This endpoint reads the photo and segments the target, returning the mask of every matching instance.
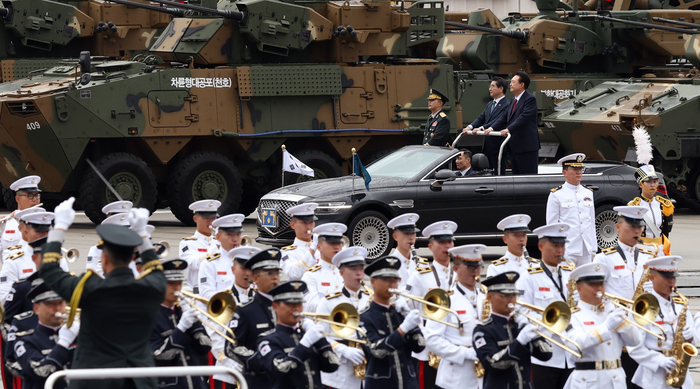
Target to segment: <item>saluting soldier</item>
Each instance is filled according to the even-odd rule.
[[[118,214],[124,214],[128,215],[134,204],[130,201],[115,201],[103,206],[102,211],[107,217],[105,220],[117,221],[121,218],[109,218]],[[103,275],[103,273],[100,259],[101,257],[101,250],[96,245],[92,245],[88,251],[86,259],[86,271],[91,268],[96,274]],[[111,223],[115,225],[120,223]],[[104,220],[101,224],[105,224]],[[110,224],[108,221],[106,224]]]
[[[666,375],[677,368],[677,360],[675,354],[678,350],[673,348],[676,333],[682,320],[680,316],[685,313],[685,325],[680,329],[682,338],[679,343],[694,343],[694,323],[692,314],[685,310],[684,299],[672,296],[676,286],[676,279],[678,272],[678,267],[682,259],[680,256],[662,256],[648,261],[646,265],[650,270],[649,277],[653,285],[651,293],[658,300],[660,307],[658,315],[653,321],[662,326],[666,337],[666,341],[661,341],[656,337],[644,331],[644,340],[636,347],[628,348],[629,355],[640,364],[632,379],[633,383],[645,389],[667,389],[672,388],[666,382]],[[694,384],[691,374],[687,374],[681,389],[688,389],[693,388]],[[657,333],[661,331],[649,323],[646,328]]]
[[[333,257],[333,265],[339,268],[344,281],[344,285],[341,291],[326,295],[324,299],[319,302],[316,313],[320,314],[329,315],[336,306],[341,303],[349,303],[360,312],[366,309],[370,302],[370,296],[362,284],[364,277],[364,268],[367,252],[364,247],[354,246],[341,251]],[[365,360],[364,351],[347,340],[329,336],[328,340],[334,351],[340,359],[340,365],[337,371],[331,373],[321,372],[321,381],[324,385],[336,389],[361,389],[363,381],[354,374],[353,366],[362,364]],[[319,323],[325,333],[332,333],[329,323]],[[358,339],[357,334],[353,334],[352,339]]]
[[[397,258],[389,256],[377,259],[365,268],[365,274],[371,278],[371,284],[374,291],[373,301],[368,309],[361,314],[361,326],[367,335],[370,344],[364,346],[365,354],[367,358],[365,389],[389,388],[406,389],[419,389],[417,373],[411,358],[411,352],[420,353],[425,349],[425,340],[419,326],[421,318],[417,310],[412,310],[405,316],[390,305],[393,294],[390,290],[398,287],[400,262]]]
[[[428,107],[431,112],[426,124],[423,141],[423,145],[438,146],[446,146],[448,143],[450,128],[450,118],[442,111],[443,107],[449,100],[446,96],[437,89],[431,88],[428,97]]]
[[[482,284],[488,287],[487,299],[491,307],[491,313],[487,319],[476,325],[473,334],[473,346],[485,370],[483,389],[522,388],[533,388],[531,380],[531,357],[544,361],[552,358],[552,346],[536,333],[537,328],[531,324],[525,324],[520,328],[518,322],[512,317],[517,297],[521,292],[516,286],[516,282],[520,276],[518,272],[506,272],[483,280]]]
[[[212,225],[218,229],[216,236],[220,246],[219,251],[211,254],[200,264],[199,277],[199,294],[203,297],[208,299],[218,292],[232,289],[234,282],[234,276],[232,272],[233,262],[232,258],[228,255],[229,251],[239,246],[241,241],[241,234],[243,230],[242,223],[246,216],[240,214],[230,214],[219,218],[213,221]]]
[[[414,251],[414,247],[416,240],[416,234],[421,231],[415,226],[420,217],[417,213],[407,213],[396,217],[392,219],[387,223],[387,227],[394,230],[392,235],[398,246],[393,249],[390,255],[400,259],[402,264],[399,270],[400,280],[399,289],[404,291],[410,278],[416,270],[418,263],[423,267],[429,266],[427,259],[417,256]]]
[[[28,208],[37,206],[40,202],[40,191],[38,188],[41,178],[35,175],[31,175],[18,179],[10,185],[10,190],[15,191],[15,200],[17,204],[17,210],[12,213],[16,215],[17,211],[24,210]],[[5,222],[5,227],[0,238],[0,249],[3,251],[9,247],[14,246],[20,243],[21,234],[18,228],[18,220],[15,218],[11,218]],[[2,261],[6,260],[3,256]]]
[[[244,376],[250,388],[269,388],[273,381],[265,373],[257,352],[257,340],[259,335],[274,328],[277,321],[272,306],[272,297],[268,292],[280,283],[280,265],[279,261],[281,257],[279,249],[267,249],[261,251],[253,256],[244,265],[252,271],[253,280],[258,289],[253,298],[238,308],[231,322],[231,328],[234,332],[237,344],[233,344],[227,341],[225,351],[226,356],[241,363]]]
[[[196,225],[196,231],[192,237],[185,237],[180,241],[179,248],[179,258],[186,260],[188,264],[188,270],[187,281],[195,294],[199,294],[198,283],[198,276],[200,264],[205,261],[208,256],[218,253],[219,249],[213,236],[212,222],[218,217],[217,212],[222,203],[217,200],[200,200],[190,204],[189,209],[193,211],[193,219]]]
[[[211,348],[212,342],[202,325],[197,319],[198,312],[184,299],[178,303],[177,292],[181,291],[183,282],[186,278],[187,262],[181,259],[163,260],[163,273],[167,282],[165,298],[158,310],[158,317],[150,337],[150,346],[157,366],[161,367],[170,366],[185,366],[200,365],[199,356],[208,353]],[[183,377],[158,377],[158,388],[203,389],[207,387],[205,376],[185,376]]]
[[[571,260],[576,265],[590,263],[597,250],[597,243],[595,227],[595,207],[593,191],[581,184],[585,167],[584,162],[586,155],[581,153],[576,153],[561,158],[557,163],[561,165],[565,181],[563,185],[552,189],[547,201],[546,216],[546,224],[563,223],[569,224],[570,228],[567,239],[566,250],[567,259]]]
[[[496,227],[504,232],[503,241],[507,247],[507,251],[503,257],[497,260],[493,261],[487,269],[487,277],[491,277],[509,271],[516,271],[522,275],[526,273],[528,268],[539,262],[525,256],[525,248],[527,244],[527,234],[531,232],[529,228],[530,216],[523,214],[515,214],[502,219]]]
[[[561,223],[554,223],[537,228],[533,232],[538,235],[538,247],[542,254],[539,264],[528,269],[528,274],[519,279],[517,285],[519,289],[525,291],[520,299],[524,302],[544,309],[551,303],[557,301],[567,302],[569,291],[570,273],[574,270],[575,266],[564,261],[565,253],[565,247],[569,225]],[[559,347],[554,347],[552,357],[545,360],[540,360],[533,356],[532,362],[533,384],[535,388],[548,388],[559,389],[563,388],[574,367],[575,360],[573,356]],[[552,334],[553,339],[562,343],[562,339],[558,335]]]
[[[290,225],[295,234],[294,242],[289,246],[282,247],[282,258],[281,262],[283,270],[289,280],[301,279],[305,272],[317,264],[317,260],[314,255],[318,243],[314,237],[313,232],[317,218],[314,211],[318,207],[317,203],[310,202],[297,205],[286,210],[286,213],[291,216]]]
[[[104,277],[104,272],[101,259],[102,253],[103,242],[97,242],[99,243],[90,247],[88,257],[86,261],[86,271],[90,270],[100,277]],[[102,221],[100,225],[115,225],[127,227],[130,227],[129,218],[131,207],[129,207],[129,212],[114,212]],[[138,277],[140,272],[137,268],[136,260],[140,262],[140,253],[137,259],[129,262],[128,267],[132,270],[134,277]],[[150,229],[147,228],[149,239],[151,232],[156,228],[149,225]]]
[[[580,296],[578,304],[578,310],[573,313],[567,336],[577,343],[581,349],[582,357],[575,364],[575,369],[568,379],[565,388],[577,388],[588,385],[594,385],[599,388],[626,389],[625,374],[620,359],[623,347],[637,346],[643,339],[642,332],[626,321],[626,312],[621,308],[616,308],[612,303],[604,302],[603,297],[605,290],[605,280],[608,276],[607,265],[600,263],[591,263],[576,268],[571,274],[570,282],[576,282],[576,286]]]
[[[642,233],[641,239],[647,244],[655,243],[663,247],[663,251],[668,255],[670,254],[670,242],[669,238],[673,225],[673,216],[675,208],[671,200],[658,194],[659,178],[655,170],[653,165],[642,165],[634,173],[641,191],[641,195],[630,201],[628,205],[643,206],[649,210],[645,215],[644,219],[646,226]]]
[[[318,234],[318,251],[320,254],[320,260],[317,265],[309,269],[301,278],[306,284],[308,289],[304,304],[307,311],[314,312],[318,304],[325,295],[340,291],[343,285],[343,279],[337,267],[333,265],[332,259],[337,253],[341,251],[343,245],[342,240],[343,235],[348,228],[340,223],[326,223],[315,228],[313,233]]]
[[[427,348],[430,352],[441,358],[437,371],[436,385],[442,389],[465,388],[482,388],[482,378],[477,376],[475,365],[478,360],[476,352],[472,345],[473,329],[480,320],[481,316],[481,303],[477,303],[478,295],[485,297],[476,286],[478,277],[483,266],[482,251],[486,249],[486,245],[476,244],[456,247],[450,249],[453,268],[457,276],[455,291],[450,297],[450,307],[456,314],[449,314],[441,320],[458,327],[449,326],[429,319],[424,328]]]

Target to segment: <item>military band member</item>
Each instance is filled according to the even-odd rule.
[[[579,310],[573,313],[567,336],[577,343],[581,349],[582,357],[575,364],[575,369],[567,381],[565,388],[573,388],[586,387],[591,384],[599,388],[626,389],[625,374],[620,359],[623,347],[630,347],[638,345],[643,339],[642,332],[625,320],[626,312],[621,308],[616,308],[612,303],[602,301],[605,290],[605,280],[608,276],[607,265],[600,263],[591,263],[576,268],[571,274],[570,282],[575,282],[580,298],[578,305]]]
[[[662,341],[648,333],[644,332],[644,340],[638,347],[628,348],[630,356],[640,364],[632,379],[633,383],[645,389],[670,389],[665,380],[665,375],[675,369],[677,365],[676,357],[672,356],[672,347],[675,335],[681,320],[680,315],[685,312],[685,324],[681,330],[681,343],[685,342],[694,343],[694,324],[692,315],[684,309],[683,299],[676,297],[672,297],[676,284],[676,280],[679,264],[682,259],[678,256],[662,256],[648,261],[646,265],[650,270],[650,279],[653,285],[651,293],[657,298],[660,305],[660,310],[655,322],[663,327],[666,335],[666,340]],[[691,389],[694,384],[691,374],[687,374],[681,389]],[[648,325],[645,327],[655,332],[660,332],[658,328]]]
[[[222,203],[217,200],[200,200],[190,204],[189,209],[193,211],[193,219],[196,225],[196,231],[193,236],[184,238],[180,241],[179,248],[179,258],[186,260],[188,264],[188,268],[187,283],[192,287],[195,294],[199,294],[198,283],[198,276],[200,264],[209,256],[219,252],[213,233],[212,224],[218,215],[217,212]]]
[[[326,223],[315,228],[314,233],[318,234],[318,251],[320,254],[320,259],[317,265],[309,269],[301,278],[306,284],[308,288],[304,304],[306,311],[313,312],[316,310],[318,304],[326,295],[340,291],[343,285],[343,279],[337,267],[333,265],[332,259],[337,253],[341,251],[343,244],[342,239],[343,235],[347,229],[345,225],[338,223]]]
[[[86,270],[92,270],[97,275],[104,278],[104,272],[101,261],[103,242],[99,242],[90,248],[86,260]],[[102,221],[100,225],[115,225],[127,227],[130,227],[129,220],[129,213],[118,212],[114,212]],[[135,261],[131,261],[128,266],[134,274],[134,277],[138,277],[139,272]],[[150,240],[150,234],[154,228],[152,225],[152,229],[148,232]]]
[[[642,165],[634,173],[641,191],[641,195],[633,199],[628,205],[643,206],[649,210],[645,215],[645,219],[646,228],[643,230],[641,239],[648,245],[653,242],[661,246],[666,254],[670,254],[670,242],[668,238],[671,232],[673,225],[673,220],[674,206],[671,200],[656,193],[659,185],[659,178],[655,170],[653,165]]]
[[[365,389],[389,388],[406,389],[419,389],[417,373],[411,358],[411,352],[420,353],[425,349],[425,340],[419,326],[421,318],[417,310],[412,310],[405,316],[396,310],[394,306],[390,305],[393,294],[389,291],[398,287],[399,277],[398,269],[402,266],[397,258],[389,256],[379,258],[365,268],[365,274],[371,278],[371,284],[374,291],[373,300],[369,308],[361,314],[361,325],[364,329],[370,344],[364,348],[367,359]]]
[[[282,252],[283,256],[281,261],[283,270],[289,280],[301,279],[305,272],[317,264],[317,260],[314,255],[317,248],[317,241],[315,241],[313,232],[317,218],[314,211],[318,207],[317,203],[310,202],[297,205],[286,210],[286,213],[291,216],[290,226],[295,233],[295,238],[292,245],[283,247]]]
[[[364,276],[364,266],[368,251],[362,247],[350,247],[341,251],[333,257],[333,265],[339,268],[344,281],[344,285],[341,291],[327,295],[318,305],[316,313],[328,315],[339,303],[349,303],[360,312],[366,309],[370,302],[370,297],[362,284]],[[330,373],[321,372],[321,382],[326,386],[336,389],[361,389],[363,381],[354,375],[353,365],[358,365],[364,362],[365,356],[362,349],[349,344],[348,340],[344,340],[334,337],[327,337],[333,350],[340,359],[340,365],[337,371]],[[330,325],[326,323],[319,323],[325,333],[332,333]],[[353,338],[357,338],[356,334]]]
[[[423,266],[430,266],[425,258],[415,256],[413,250],[416,240],[416,234],[421,231],[415,226],[420,217],[417,213],[406,213],[398,216],[392,219],[387,223],[387,227],[393,230],[392,238],[397,242],[397,247],[393,249],[390,255],[400,259],[402,264],[399,270],[400,278],[399,289],[404,290],[410,278],[416,270],[418,262]]]
[[[536,327],[531,324],[526,324],[520,328],[517,321],[512,316],[517,296],[522,292],[514,285],[520,276],[518,272],[506,272],[483,280],[482,284],[488,287],[487,299],[491,307],[491,314],[487,319],[476,325],[473,332],[473,346],[485,370],[483,389],[522,388],[533,388],[531,380],[531,358],[546,361],[552,358],[552,346],[536,333]]]
[[[27,252],[28,242],[24,237],[26,237],[30,240],[34,237],[32,236],[27,237],[27,233],[37,232],[28,229],[26,224],[22,222],[22,218],[23,218],[30,214],[40,212],[47,212],[46,209],[37,206],[32,208],[27,208],[23,210],[13,211],[13,218],[17,223],[17,230],[20,237],[16,245],[6,247],[2,252],[2,262],[7,261],[9,257],[15,254],[19,251]]]
[[[479,292],[476,284],[483,265],[481,253],[487,246],[477,244],[454,247],[450,252],[454,270],[457,276],[454,292],[450,297],[450,307],[457,315],[449,314],[441,320],[460,327],[456,328],[429,319],[423,329],[426,339],[427,350],[441,358],[437,371],[436,385],[442,389],[463,388],[482,388],[482,379],[476,376],[475,363],[479,361],[472,345],[472,334],[474,328],[481,318],[481,304],[477,304],[477,295],[485,296]]]
[[[106,205],[102,208],[102,212],[107,216],[102,222],[101,224],[108,224],[129,225],[126,217],[123,221],[120,216],[114,216],[118,214],[126,215],[127,218],[129,213],[133,206],[132,201],[116,201]],[[88,251],[86,259],[86,270],[91,269],[97,274],[103,275],[102,267],[100,262],[101,254],[101,250],[96,245],[92,245]]]
[[[181,259],[173,259],[162,262],[163,271],[167,284],[165,298],[158,310],[158,315],[156,323],[150,336],[150,345],[156,365],[160,367],[171,366],[183,366],[200,365],[199,356],[208,353],[211,348],[212,343],[203,326],[197,319],[198,312],[184,299],[178,303],[178,297],[176,293],[182,289],[183,282],[186,278],[187,262]],[[158,388],[164,388],[203,389],[207,387],[205,377],[201,376],[184,376],[180,377],[158,377]]]
[[[497,224],[498,229],[504,231],[503,240],[507,247],[507,252],[503,257],[491,263],[487,270],[487,278],[508,271],[516,271],[522,275],[527,272],[527,268],[538,262],[525,257],[525,248],[527,244],[527,234],[531,232],[528,225],[531,220],[530,216],[522,214],[517,214],[506,217]]]
[[[253,280],[258,289],[253,298],[238,308],[231,323],[231,328],[234,332],[237,344],[233,344],[227,341],[225,351],[226,356],[240,363],[243,367],[243,374],[250,388],[269,388],[272,384],[271,378],[265,373],[257,351],[257,339],[259,335],[274,328],[277,321],[272,306],[272,297],[268,292],[280,283],[280,251],[276,249],[267,249],[261,251],[253,256],[246,262],[245,266],[252,270]]]
[[[232,289],[234,282],[234,276],[232,272],[233,262],[232,258],[228,255],[229,251],[239,246],[241,241],[241,234],[243,230],[242,222],[246,217],[241,214],[231,214],[220,217],[212,222],[212,225],[217,228],[217,240],[220,247],[218,251],[207,256],[205,261],[201,262],[199,273],[199,294],[203,297],[208,299],[218,292]]]
[[[33,175],[18,179],[10,185],[10,190],[15,191],[15,200],[17,204],[17,210],[13,214],[17,212],[31,207],[36,206],[40,203],[40,192],[38,185],[42,179],[39,176]],[[5,226],[2,234],[0,237],[0,250],[3,251],[9,247],[14,246],[20,243],[21,235],[18,226],[18,220],[15,218],[11,218],[5,222]]]
[[[428,97],[428,107],[431,112],[426,124],[423,141],[423,145],[439,146],[441,147],[448,144],[450,128],[450,119],[442,110],[443,106],[450,100],[445,95],[436,89],[431,88]]]
[[[546,215],[546,224],[563,223],[570,225],[566,247],[566,257],[576,265],[590,263],[597,250],[597,243],[595,227],[595,208],[593,191],[581,184],[585,167],[583,162],[586,158],[585,154],[577,153],[561,158],[557,163],[561,165],[566,182],[561,186],[552,189],[547,202]]]

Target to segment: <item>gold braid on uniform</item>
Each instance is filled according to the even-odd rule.
[[[89,269],[81,279],[76,286],[71,297],[70,301],[70,305],[71,309],[67,319],[66,325],[68,329],[71,327],[74,320],[75,316],[78,311],[79,306],[85,284],[89,277],[93,274],[93,270]]]
[[[49,253],[44,253],[42,257],[42,263],[60,262],[60,261],[62,257],[61,253],[53,252],[47,252]]]
[[[142,271],[136,279],[138,280],[141,279],[155,270],[163,270],[163,267],[159,259],[155,259],[148,262],[142,266]]]

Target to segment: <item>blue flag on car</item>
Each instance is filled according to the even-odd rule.
[[[354,154],[353,158],[353,162],[354,166],[353,169],[354,173],[364,179],[366,189],[369,190],[369,184],[371,181],[371,177],[370,175],[363,165],[358,155]]]

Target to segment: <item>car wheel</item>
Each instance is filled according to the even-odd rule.
[[[372,260],[388,254],[393,246],[393,239],[387,225],[388,219],[381,213],[374,211],[365,211],[353,218],[349,226],[348,233],[351,246],[361,246],[367,249],[368,253],[367,259]]]
[[[616,229],[616,225],[618,218],[618,213],[613,210],[614,205],[608,204],[599,207],[596,211],[596,217],[595,221],[596,231],[596,236],[598,247],[600,250],[614,246],[617,242],[618,238],[618,234]]]

